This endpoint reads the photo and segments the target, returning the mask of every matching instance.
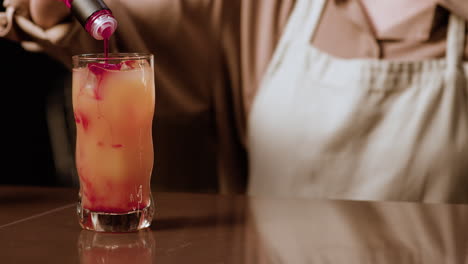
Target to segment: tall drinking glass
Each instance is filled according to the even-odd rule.
[[[101,54],[90,54],[73,56],[72,94],[74,115],[76,124],[76,165],[80,182],[79,201],[77,207],[80,225],[85,229],[106,232],[130,232],[148,227],[151,223],[154,210],[154,205],[150,189],[150,181],[153,165],[152,123],[155,104],[155,96],[153,66],[153,58],[152,54],[118,53],[105,57]]]

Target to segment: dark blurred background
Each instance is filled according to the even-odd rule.
[[[3,154],[7,156],[3,161],[4,166],[0,178],[0,184],[15,184],[48,186],[63,185],[74,185],[74,178],[69,176],[73,173],[66,163],[73,162],[69,160],[68,146],[63,146],[54,152],[54,144],[69,144],[70,141],[63,137],[69,137],[66,121],[68,108],[71,104],[65,95],[65,87],[69,87],[70,73],[63,65],[44,54],[27,52],[17,43],[0,38],[1,61],[2,65],[0,70],[2,93],[2,125],[4,133],[2,148]],[[50,139],[55,133],[59,137],[57,142],[52,144]],[[0,0],[1,6],[0,10],[3,11],[3,0]],[[58,157],[59,163],[53,161]]]
[[[2,52],[2,64],[1,77],[3,102],[1,111],[4,118],[3,124],[5,135],[2,149],[7,157],[0,181],[3,184],[20,184],[43,185],[70,184],[70,182],[59,181],[54,160],[53,147],[50,140],[52,130],[57,127],[59,120],[49,120],[47,116],[52,116],[53,112],[63,110],[64,115],[66,105],[64,92],[69,78],[69,73],[66,68],[46,55],[37,53],[31,53],[24,50],[19,44],[0,38],[0,48]]]

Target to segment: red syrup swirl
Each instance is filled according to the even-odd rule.
[[[94,90],[94,98],[99,101],[103,99],[102,96],[102,82],[104,79],[104,77],[108,71],[117,71],[138,68],[138,63],[134,61],[125,61],[118,63],[109,63],[107,57],[104,62],[100,63],[98,62],[90,63],[86,66],[90,72],[96,76],[97,80],[97,84]]]
[[[102,87],[101,83],[104,78],[103,78],[107,71],[108,70],[120,70],[122,65],[121,63],[116,64],[112,64],[107,62],[101,63],[89,63],[87,66],[89,71],[95,75],[98,81],[96,86],[94,89],[94,95],[96,100],[102,100]]]

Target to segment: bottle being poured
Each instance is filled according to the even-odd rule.
[[[107,6],[102,0],[62,0],[67,6],[75,17],[90,35],[97,40],[104,40],[104,52],[106,59],[108,56],[108,41],[117,28],[117,22],[113,15],[111,11]]]

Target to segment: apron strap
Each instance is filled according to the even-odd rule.
[[[284,29],[281,37],[278,43],[268,68],[266,75],[270,75],[281,62],[284,55],[289,46],[295,44],[308,44],[316,28],[327,0],[296,0],[296,2]]]
[[[465,34],[466,23],[463,19],[458,16],[454,14],[450,14],[449,23],[447,34],[446,56],[447,70],[449,71],[454,70],[463,64],[463,60],[465,47],[465,43],[466,33]]]
[[[303,17],[300,18],[296,26],[299,30],[298,34],[298,39],[301,43],[308,44],[312,38],[316,31],[317,26],[321,18],[323,12],[325,8],[326,2],[328,0],[305,0],[301,1],[299,0],[298,3],[300,9],[301,7],[301,12]]]
[[[279,47],[283,46],[287,43],[292,42],[310,43],[309,42],[311,38],[314,33],[321,16],[323,10],[325,6],[327,0],[296,0],[296,2],[287,23],[285,27],[284,33],[281,38],[279,43]]]

